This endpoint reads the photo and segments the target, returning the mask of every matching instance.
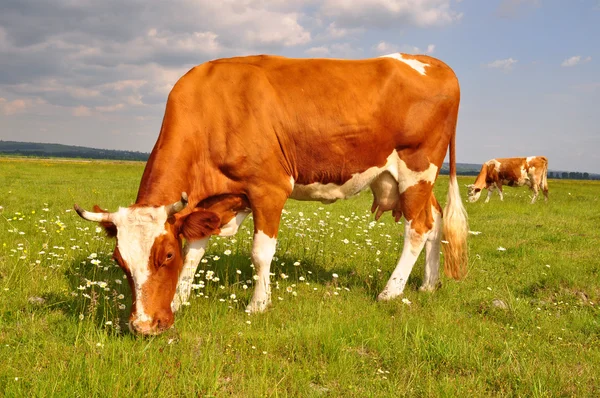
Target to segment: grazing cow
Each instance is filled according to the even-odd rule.
[[[504,158],[492,159],[484,163],[479,174],[476,179],[475,183],[468,186],[468,201],[473,202],[478,200],[484,187],[488,190],[488,194],[485,203],[489,202],[491,196],[494,189],[498,189],[501,201],[503,199],[502,185],[521,187],[525,185],[532,189],[534,194],[531,201],[532,205],[536,200],[540,189],[542,190],[546,201],[548,200],[548,188],[547,179],[548,161],[546,157],[540,156],[533,156],[525,158]]]
[[[449,192],[444,217],[444,268],[447,275],[459,279],[465,274],[467,222],[456,179],[455,154],[455,133],[460,96],[457,78],[447,65],[432,57],[395,54],[388,56],[364,60],[294,59],[272,56],[254,56],[215,60],[193,68],[176,83],[168,98],[161,131],[144,171],[135,204],[111,213],[95,208],[93,213],[74,206],[81,218],[98,222],[117,240],[114,257],[126,274],[132,291],[133,304],[129,324],[132,331],[143,334],[157,334],[174,324],[173,312],[188,299],[196,268],[205,252],[210,235],[232,236],[249,213],[253,214],[254,232],[251,256],[258,278],[247,311],[263,312],[271,302],[269,275],[282,211],[287,199],[313,200],[329,203],[352,196],[369,186],[375,196],[372,209],[377,220],[384,212],[391,211],[396,220],[405,217],[404,246],[399,261],[379,299],[388,300],[401,295],[418,255],[425,246],[426,262],[422,290],[434,290],[439,280],[442,209],[431,191],[449,147],[450,166]]]

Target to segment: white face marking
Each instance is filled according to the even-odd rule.
[[[164,206],[160,207],[120,208],[118,212],[114,214],[114,222],[117,227],[117,238],[119,253],[129,268],[135,286],[137,321],[150,321],[150,317],[145,313],[142,298],[142,288],[150,274],[148,261],[150,257],[152,247],[156,238],[166,233],[164,225],[167,219],[167,213]]]
[[[479,191],[475,191],[478,187],[473,184],[472,184],[468,186],[468,201],[472,203],[477,201],[479,198],[481,194],[481,188]]]
[[[405,63],[418,72],[422,75],[426,75],[425,68],[429,66],[429,64],[424,63],[415,59],[405,58],[404,59],[403,54],[399,53],[393,53],[395,54],[390,54],[382,56],[383,57],[393,58]]]
[[[228,223],[221,227],[221,232],[217,235],[224,237],[232,236],[236,234],[240,226],[245,219],[250,213],[250,211],[245,212],[241,212],[237,213],[235,217],[231,219]]]

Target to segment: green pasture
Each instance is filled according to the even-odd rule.
[[[90,210],[95,203],[110,210],[133,203],[143,168],[142,162],[60,161],[0,158],[0,397],[148,397],[224,396],[247,397],[471,397],[494,396],[545,397],[563,396],[600,397],[600,182],[549,180],[550,200],[530,205],[530,190],[506,188],[504,202],[495,194],[489,203],[466,203],[470,223],[468,276],[459,283],[442,276],[442,288],[434,293],[418,293],[423,271],[423,256],[415,266],[403,297],[385,304],[375,301],[400,256],[403,228],[387,214],[377,223],[369,212],[372,198],[369,192],[333,205],[289,201],[282,221],[276,258],[272,263],[273,305],[265,314],[248,315],[244,310],[253,290],[253,270],[249,262],[252,222],[249,218],[234,238],[213,238],[207,255],[200,265],[190,303],[177,314],[174,328],[152,339],[135,337],[126,328],[131,296],[123,273],[111,259],[114,242],[93,224],[80,219],[72,209],[74,202]],[[436,185],[437,198],[445,205],[448,178],[441,176]],[[463,198],[474,177],[459,178]]]

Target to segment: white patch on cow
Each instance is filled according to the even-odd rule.
[[[256,283],[252,299],[247,307],[247,311],[254,313],[264,311],[271,302],[271,295],[269,278],[271,261],[275,253],[277,240],[273,237],[270,237],[260,230],[254,235],[251,257],[257,274],[258,279]]]
[[[171,304],[172,311],[175,312],[179,309],[182,304],[187,302],[191,292],[193,279],[197,268],[200,261],[204,255],[210,238],[208,237],[195,241],[187,242],[184,249],[184,264],[179,279],[175,295]]]
[[[415,230],[411,228],[411,221],[405,223],[404,243],[402,253],[396,267],[382,292],[378,295],[378,300],[383,301],[390,300],[402,294],[408,278],[417,259],[425,244],[426,235],[418,235]]]
[[[425,245],[425,262],[424,275],[422,284],[419,288],[420,291],[434,291],[437,287],[439,280],[440,252],[440,245],[442,233],[442,214],[432,205],[433,225],[432,230],[428,236]],[[459,196],[457,203],[462,203]]]
[[[434,184],[437,174],[438,167],[434,164],[430,163],[427,169],[423,171],[414,171],[408,168],[407,164],[402,160],[398,158],[399,162],[398,177],[399,193],[401,194],[409,188],[417,184],[422,181]]]
[[[418,72],[422,75],[426,75],[425,68],[429,66],[429,64],[424,63],[416,59],[404,58],[403,54],[399,53],[393,53],[395,54],[390,54],[382,56],[383,57],[393,58],[405,63]]]
[[[489,166],[494,165],[496,170],[499,171],[501,166],[501,164],[498,160],[494,159],[490,159],[486,164]]]
[[[517,180],[517,185],[520,186],[526,185],[531,186],[531,182],[529,176],[525,167],[523,166],[521,166],[520,171],[521,171],[521,175],[518,181]]]
[[[152,247],[156,238],[166,233],[164,225],[167,219],[167,213],[164,206],[158,207],[120,208],[118,212],[114,213],[113,221],[117,228],[117,243],[120,254],[130,271],[134,283],[136,298],[137,322],[145,322],[151,319],[145,312],[142,297],[142,287],[150,275],[149,262]]]
[[[240,226],[245,219],[250,213],[250,210],[245,212],[240,212],[235,215],[228,223],[221,227],[221,231],[217,236],[225,237],[232,236],[236,234]]]
[[[356,195],[372,183],[375,183],[374,190],[379,191],[385,188],[378,185],[385,184],[389,185],[390,179],[387,175],[388,174],[396,181],[399,188],[398,194],[400,194],[410,187],[422,181],[433,183],[436,177],[438,168],[434,164],[430,164],[426,170],[420,172],[409,169],[406,163],[400,159],[395,149],[387,158],[386,163],[383,167],[372,167],[361,173],[356,173],[347,181],[343,184],[339,185],[332,183],[325,184],[317,183],[313,183],[306,185],[296,184],[289,198],[300,200],[316,200],[326,203],[332,203],[340,199],[345,199]],[[385,177],[381,174],[387,172]],[[377,178],[381,175],[381,181]]]
[[[293,177],[290,176],[290,183],[292,191],[293,191],[295,185],[295,181]]]
[[[535,156],[530,156],[526,158],[526,162],[529,164],[532,160],[536,158]]]

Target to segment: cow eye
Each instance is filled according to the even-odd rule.
[[[171,260],[173,257],[173,253],[171,252],[169,252],[166,257],[167,260]]]

